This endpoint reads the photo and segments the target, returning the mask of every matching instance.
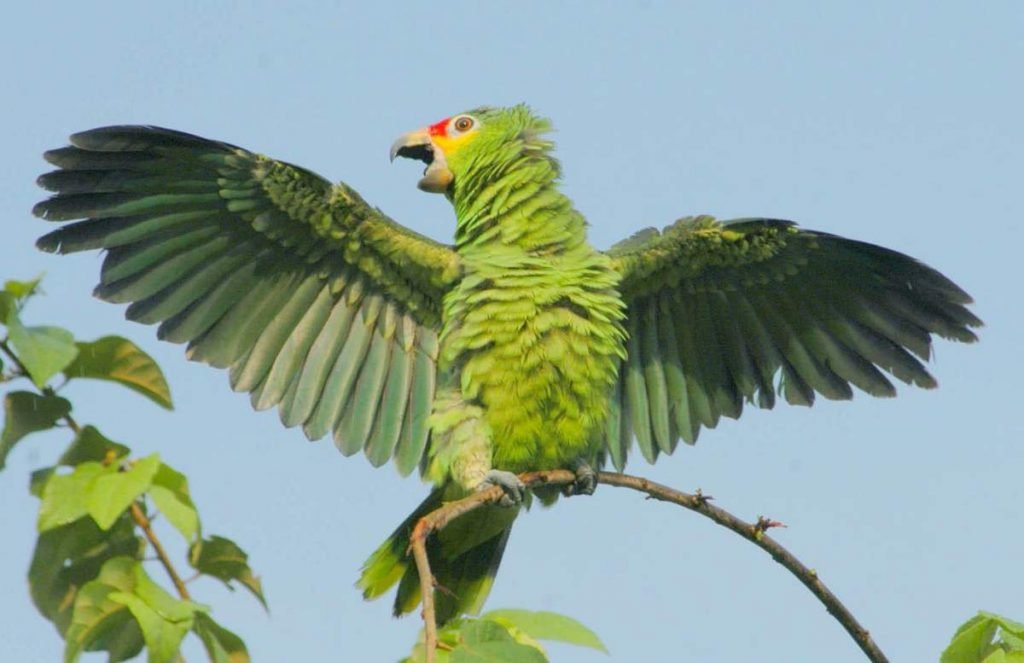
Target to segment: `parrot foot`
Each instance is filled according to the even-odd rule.
[[[597,474],[589,464],[584,461],[576,461],[570,465],[570,469],[575,473],[576,477],[573,483],[565,485],[563,489],[563,494],[568,497],[574,495],[591,495],[595,492],[597,484]]]
[[[511,507],[520,505],[525,497],[526,487],[515,473],[499,470],[490,470],[478,485],[476,490],[483,490],[497,485],[505,492],[497,504],[505,507]]]

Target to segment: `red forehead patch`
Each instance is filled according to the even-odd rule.
[[[445,118],[434,124],[429,126],[428,133],[432,136],[447,136],[447,128],[450,118]]]

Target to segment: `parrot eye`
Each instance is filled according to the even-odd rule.
[[[472,117],[467,115],[463,115],[454,119],[451,125],[456,133],[465,133],[474,127],[476,123]]]

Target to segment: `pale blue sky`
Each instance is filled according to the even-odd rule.
[[[937,345],[937,392],[902,390],[898,398],[748,412],[652,467],[636,461],[627,469],[688,490],[700,487],[740,516],[769,515],[790,525],[775,534],[846,602],[894,661],[933,661],[958,624],[980,608],[1024,619],[1019,561],[1024,557],[1024,447],[1022,443],[1020,254],[1022,242],[1024,7],[1020,2],[648,3],[200,3],[17,3],[6,10],[0,33],[3,136],[1,277],[27,278],[45,271],[47,292],[26,314],[34,322],[66,325],[83,339],[118,332],[152,352],[168,373],[178,410],[170,414],[114,387],[77,384],[68,389],[77,416],[145,454],[154,451],[188,474],[208,532],[226,534],[244,545],[263,580],[273,614],[207,580],[193,583],[194,595],[247,641],[257,661],[388,661],[406,653],[419,626],[417,619],[391,620],[387,601],[364,604],[352,585],[362,560],[422,497],[423,485],[282,428],[273,413],[254,414],[218,371],[185,362],[181,348],[156,342],[153,330],[123,321],[121,309],[90,298],[101,260],[95,255],[58,258],[36,252],[32,242],[50,226],[30,216],[43,150],[62,145],[72,131],[113,123],[155,123],[243,145],[347,182],[394,218],[436,238],[449,239],[454,221],[445,200],[416,191],[420,165],[387,162],[387,149],[396,135],[468,107],[526,102],[553,119],[568,192],[591,221],[593,242],[602,248],[642,227],[694,213],[775,216],[904,251],[942,270],[975,296],[986,327],[977,346]],[[606,486],[590,499],[572,499],[519,520],[488,606],[558,610],[581,620],[601,634],[612,656],[556,646],[555,661],[859,661],[858,649],[811,595],[767,555],[701,517]],[[64,437],[23,442],[0,477],[0,634],[5,661],[58,661],[61,642],[29,603],[25,582],[37,502],[25,494],[28,471],[53,460]]]

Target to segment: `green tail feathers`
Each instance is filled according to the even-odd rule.
[[[434,597],[438,625],[462,614],[479,612],[491,589],[518,509],[495,506],[486,506],[458,518],[427,541],[427,554],[438,586]],[[366,599],[378,598],[398,582],[393,611],[398,616],[413,611],[421,600],[418,571],[408,551],[411,531],[418,520],[448,501],[464,496],[464,492],[453,484],[434,490],[365,562],[361,576],[357,584]]]

